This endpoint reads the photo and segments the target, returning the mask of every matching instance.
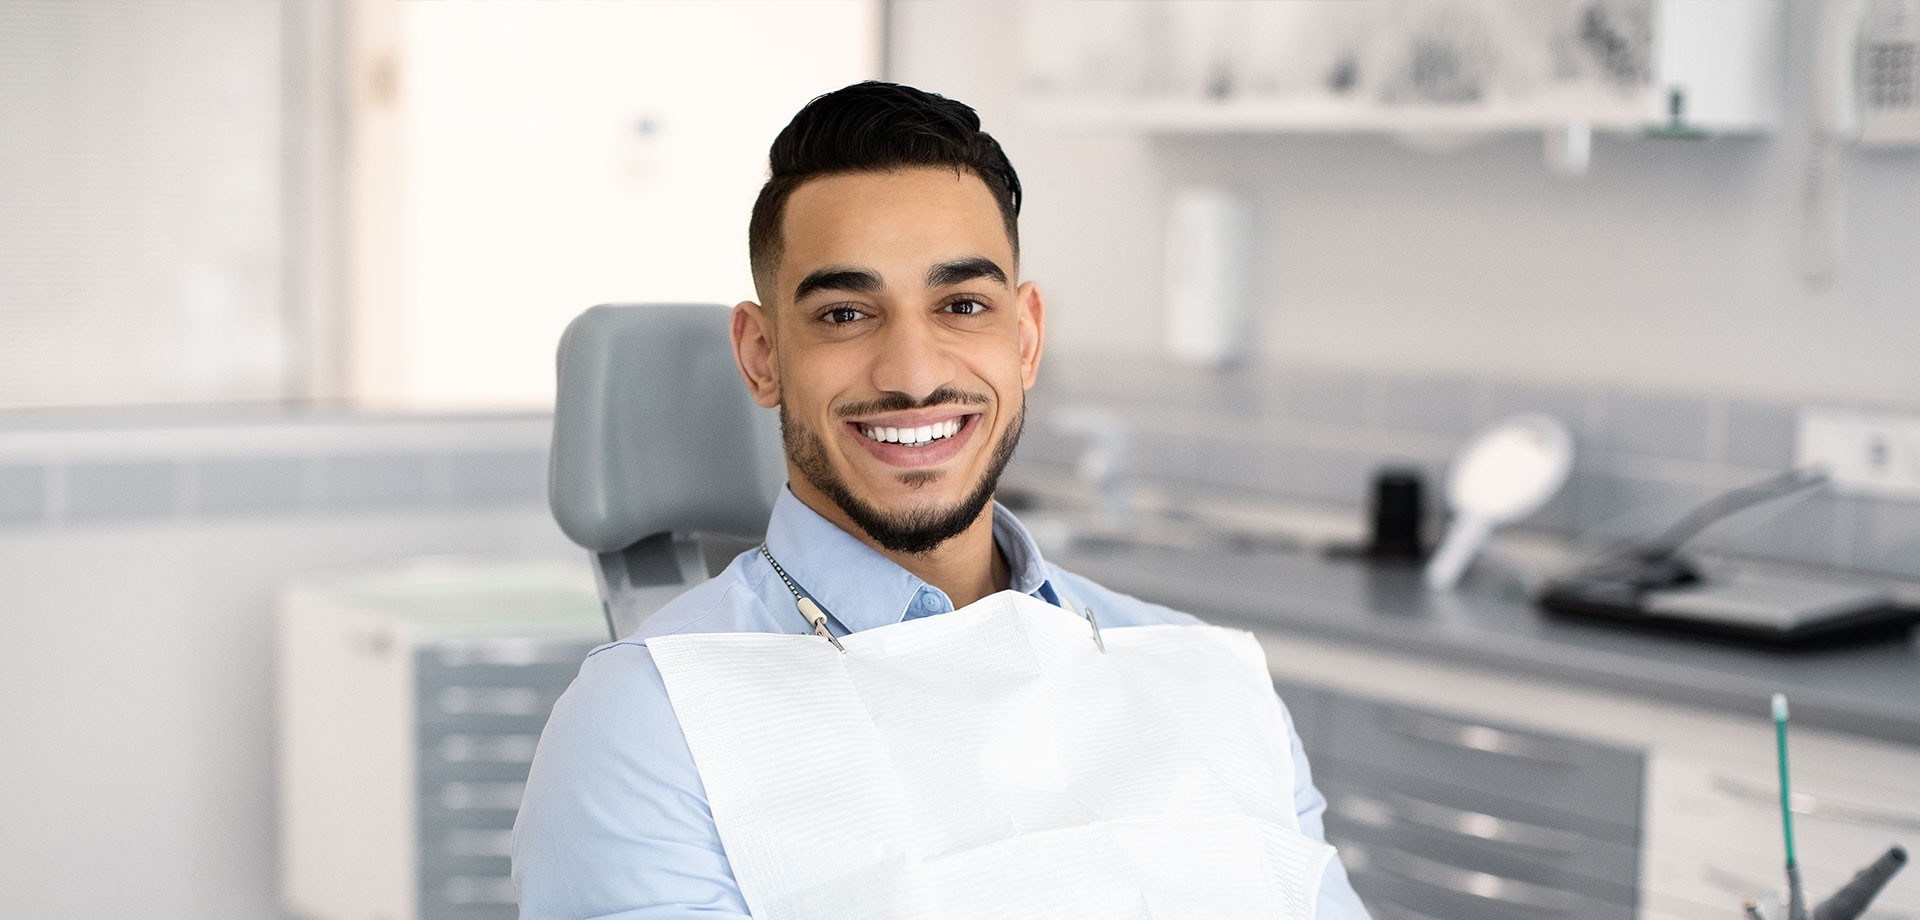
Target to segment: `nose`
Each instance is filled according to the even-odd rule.
[[[878,390],[901,392],[918,402],[942,386],[953,383],[954,360],[938,326],[931,317],[915,312],[890,318],[881,336],[877,337],[871,365],[872,383]]]

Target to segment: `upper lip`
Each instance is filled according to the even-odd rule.
[[[885,415],[862,419],[848,420],[853,424],[868,428],[875,427],[912,428],[942,423],[974,415],[978,412],[937,407],[932,409]]]

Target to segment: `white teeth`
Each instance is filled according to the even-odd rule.
[[[953,436],[963,427],[963,422],[957,419],[946,422],[911,428],[879,427],[869,427],[860,429],[863,435],[876,441],[900,443],[911,445],[922,445],[935,440]]]

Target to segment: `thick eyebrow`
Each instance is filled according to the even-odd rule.
[[[926,287],[933,288],[950,286],[980,278],[988,278],[1004,286],[1008,283],[1008,276],[995,262],[984,257],[975,256],[939,263],[929,269],[925,278]]]
[[[883,281],[877,273],[867,269],[840,267],[827,267],[810,272],[796,287],[794,297],[796,302],[817,291],[833,290],[864,294],[877,293],[884,289]]]

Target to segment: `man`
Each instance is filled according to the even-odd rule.
[[[816,631],[796,600],[803,594],[828,614],[820,627],[833,636],[948,612],[1007,588],[1070,609],[1096,608],[1103,627],[1197,623],[1190,616],[1115,593],[1047,564],[1017,519],[991,499],[997,479],[1014,452],[1043,349],[1044,301],[1035,283],[1019,281],[1017,219],[1021,192],[1015,170],[969,106],[892,83],[863,83],[817,98],[800,112],[770,148],[771,173],[750,219],[750,256],[759,303],[739,303],[732,316],[731,341],[741,375],[759,405],[779,408],[790,479],[770,519],[765,543],[646,619],[635,635],[594,651],[554,711],[536,755],[515,834],[513,867],[524,919],[614,917],[633,919],[747,916],[690,751],[647,641],[676,633]],[[1289,722],[1295,770],[1294,803],[1302,833],[1319,839],[1323,806]],[[1336,920],[1366,917],[1337,861],[1322,878],[1318,917]],[[826,792],[856,796],[863,790],[831,787]]]

